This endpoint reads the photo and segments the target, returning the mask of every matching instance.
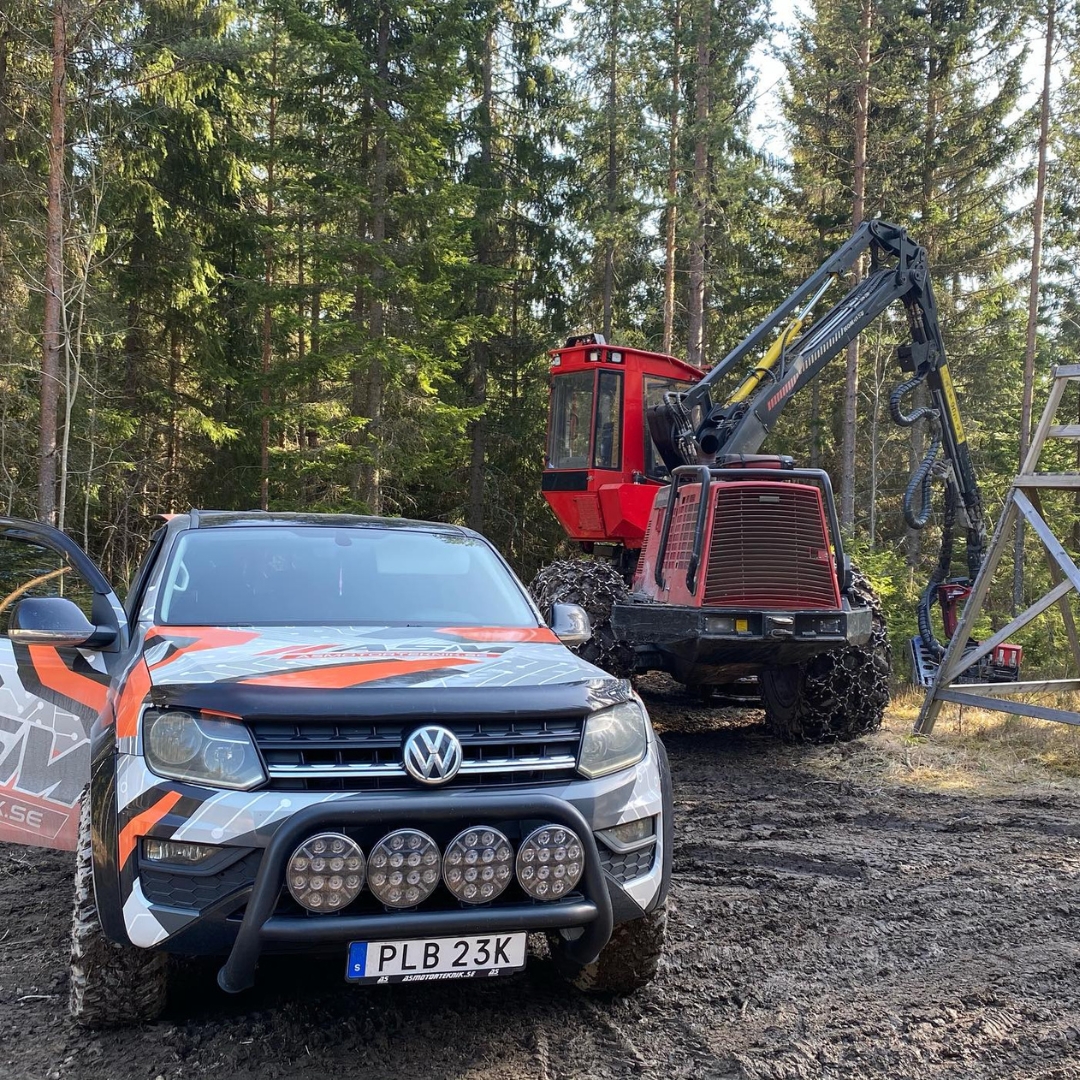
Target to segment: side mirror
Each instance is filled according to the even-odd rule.
[[[95,627],[72,601],[66,598],[53,597],[49,598],[31,598],[20,601],[13,607],[7,637],[17,644],[42,644],[60,647],[85,645],[102,646],[110,644],[116,637],[115,630],[105,627]]]
[[[588,641],[593,634],[588,614],[580,605],[565,603],[557,603],[552,605],[550,623],[551,628],[561,642],[570,647],[576,647]]]

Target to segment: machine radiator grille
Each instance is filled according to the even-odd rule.
[[[700,495],[698,490],[689,490],[679,497],[670,531],[668,548],[665,554],[664,567],[665,573],[672,571],[687,571],[693,547]]]
[[[704,606],[773,609],[834,609],[840,606],[830,545],[826,535],[821,494],[816,488],[772,482],[717,484],[717,498],[705,586]]]

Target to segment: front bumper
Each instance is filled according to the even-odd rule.
[[[451,793],[410,796],[406,813],[410,823],[459,823],[462,828],[480,818],[484,820],[540,818],[573,829],[581,839],[584,853],[584,874],[576,894],[559,901],[517,903],[453,910],[322,916],[300,919],[275,915],[288,858],[303,838],[326,827],[374,825],[389,827],[401,826],[402,807],[382,796],[353,796],[326,804],[307,807],[290,816],[275,832],[266,848],[231,953],[217,976],[221,988],[234,994],[253,985],[256,964],[265,947],[285,944],[317,946],[384,937],[401,938],[580,928],[583,932],[565,946],[570,958],[584,965],[595,959],[609,939],[613,928],[612,906],[593,832],[581,813],[566,801],[547,794],[492,795],[471,793],[466,797]]]
[[[865,645],[872,633],[872,611],[868,606],[835,610],[783,610],[773,611],[699,608],[633,600],[615,605],[610,622],[617,637],[636,646],[640,667],[667,670],[681,681],[706,683],[755,673],[766,667],[794,664],[847,645]]]

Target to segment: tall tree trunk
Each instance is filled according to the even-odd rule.
[[[38,494],[38,518],[44,522],[54,523],[56,518],[57,444],[57,421],[60,379],[61,327],[61,306],[63,302],[63,222],[62,189],[64,169],[66,95],[66,10],[64,0],[53,0],[50,98],[50,133],[48,147],[46,246],[44,285],[44,313],[43,350],[40,391]]]
[[[493,142],[495,133],[493,77],[497,9],[492,9],[486,26],[481,59],[480,151],[479,172],[480,193],[478,197],[474,232],[477,261],[481,274],[477,290],[476,314],[482,319],[481,330],[472,348],[471,405],[479,411],[469,427],[470,453],[467,525],[482,532],[485,516],[485,469],[488,429],[486,414],[491,325],[495,310],[494,284],[483,275],[497,262],[497,237],[500,202],[494,170]]]
[[[928,28],[927,71],[927,99],[923,138],[923,171],[921,189],[921,220],[932,221],[931,211],[937,194],[937,181],[935,163],[938,123],[941,105],[941,81],[945,73],[945,62],[939,57],[936,36],[942,20],[947,18],[938,0],[931,0],[927,5]],[[925,454],[924,421],[919,421],[909,429],[909,470],[914,471]],[[905,544],[907,565],[913,570],[918,564],[921,547],[921,531],[905,526]],[[922,242],[927,251],[929,266],[935,265],[937,253],[935,235],[932,228],[923,234]],[[919,408],[929,403],[925,384],[921,384],[912,395],[912,407]]]
[[[1055,0],[1048,0],[1043,81],[1040,103],[1040,124],[1037,151],[1037,182],[1033,212],[1033,243],[1030,274],[1020,436],[1019,460],[1021,468],[1030,447],[1031,435],[1034,375],[1037,340],[1039,304],[1039,293],[1046,187],[1047,183],[1051,80],[1054,48],[1055,20]],[[1015,614],[1023,607],[1024,579],[1024,531],[1022,521],[1018,521],[1015,536],[1012,606]]]
[[[366,384],[367,443],[371,459],[363,469],[363,496],[370,513],[378,515],[383,511],[381,476],[381,429],[384,393],[383,340],[386,330],[385,273],[381,262],[386,238],[386,207],[388,176],[388,152],[387,129],[390,122],[388,97],[390,20],[388,8],[383,4],[379,12],[377,47],[378,78],[374,104],[376,130],[372,198],[371,240],[377,256],[372,273],[373,294],[369,304],[368,319],[369,338],[373,346],[369,359]]]
[[[695,149],[693,179],[693,201],[695,218],[693,222],[689,260],[688,342],[687,357],[691,364],[705,366],[704,334],[705,246],[707,199],[707,182],[708,123],[710,112],[710,92],[709,73],[711,49],[711,28],[712,0],[699,0],[696,32],[695,109]]]
[[[852,229],[857,229],[865,217],[865,203],[870,72],[870,41],[873,17],[873,0],[861,0],[860,29],[858,48],[859,73],[856,94],[854,141]],[[844,398],[841,467],[840,525],[849,533],[853,531],[855,523],[855,486],[858,412],[859,340],[857,336],[848,344]],[[862,276],[863,267],[861,259],[856,269],[856,279]]]
[[[262,376],[261,399],[262,415],[260,439],[260,507],[265,512],[269,507],[269,451],[270,429],[270,376],[272,356],[273,307],[271,297],[274,281],[274,261],[275,257],[273,239],[275,203],[275,174],[277,95],[277,40],[275,35],[271,53],[270,75],[272,88],[269,102],[266,207],[266,222],[267,236],[264,248],[264,284],[266,289],[261,334],[262,355],[261,372]]]
[[[603,333],[607,341],[612,340],[613,300],[615,281],[615,224],[618,188],[617,117],[618,91],[617,76],[620,57],[619,46],[619,0],[612,0],[608,28],[606,64],[608,71],[608,82],[606,111],[607,145],[606,191],[607,233],[604,249],[603,310]]]
[[[671,108],[669,118],[667,201],[665,228],[665,260],[663,316],[664,322],[662,352],[670,354],[673,347],[675,296],[676,231],[677,217],[679,134],[681,111],[681,0],[673,0],[671,11],[671,29],[672,41],[670,77]]]

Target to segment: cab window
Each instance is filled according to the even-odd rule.
[[[595,443],[592,466],[603,469],[616,469],[620,468],[621,450],[622,404],[622,376],[618,372],[600,371],[598,375],[595,422]]]
[[[580,371],[556,376],[553,381],[551,424],[549,439],[548,467],[553,469],[588,468],[594,393],[594,371]]]
[[[653,479],[662,480],[667,474],[667,470],[649,433],[647,414],[649,408],[663,403],[664,395],[669,392],[687,392],[694,382],[649,375],[644,376],[644,407],[646,411],[645,424],[645,471],[647,476]]]

